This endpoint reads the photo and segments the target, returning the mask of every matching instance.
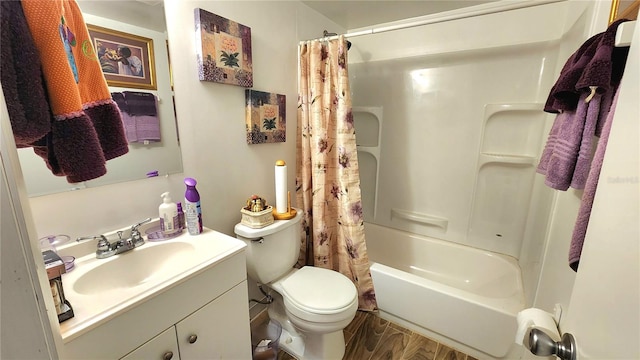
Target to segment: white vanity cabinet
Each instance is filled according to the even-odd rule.
[[[60,355],[60,359],[151,359],[221,359],[236,360],[251,359],[250,325],[245,253],[245,244],[239,240],[205,228],[205,232],[193,238],[188,235],[179,241],[188,242],[199,250],[193,254],[206,259],[201,263],[197,262],[186,272],[182,272],[140,293],[136,293],[121,301],[107,301],[115,298],[126,290],[110,289],[98,295],[84,295],[74,291],[74,283],[82,273],[76,273],[76,278],[68,277],[65,286],[74,297],[69,299],[76,313],[75,317],[62,323],[61,330],[64,346]],[[94,309],[102,305],[106,310],[98,312]],[[85,266],[87,274],[92,269],[90,264]],[[165,244],[156,246],[172,246],[168,240]],[[117,256],[131,256],[131,253]]]
[[[138,348],[121,359],[122,360],[138,360],[142,359],[153,360],[180,360],[178,344],[175,331],[175,327],[171,327]]]
[[[246,280],[235,287],[146,343],[121,359],[124,360],[158,360],[221,359],[251,359],[250,340],[246,338],[246,301]]]
[[[251,341],[246,329],[249,319],[238,314],[247,314],[247,285],[245,281],[194,313],[177,324],[176,329],[178,344],[180,351],[180,359],[184,360],[197,359],[251,359]]]

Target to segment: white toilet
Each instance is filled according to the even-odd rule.
[[[269,287],[276,292],[273,296],[274,300],[268,309],[270,318],[277,320],[282,326],[283,330],[280,339],[280,346],[297,358],[305,360],[317,359],[322,360],[342,359],[345,349],[343,330],[353,319],[358,307],[358,299],[356,287],[348,278],[338,272],[321,268],[307,266],[297,269],[293,267],[297,261],[300,248],[300,230],[301,211],[297,210],[296,216],[289,220],[277,220],[271,225],[258,229],[254,229],[239,223],[234,228],[236,236],[247,244],[246,255],[247,271],[250,278]]]

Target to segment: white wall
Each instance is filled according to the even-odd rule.
[[[2,89],[0,87],[0,215],[0,266],[1,279],[0,302],[0,357],[4,359],[56,359],[56,342],[61,345],[61,337],[52,333],[50,324],[57,323],[56,311],[46,311],[54,308],[53,299],[50,295],[48,278],[42,260],[36,261],[37,256],[41,256],[39,247],[31,248],[30,236],[33,232],[31,216],[19,162],[4,100]]]
[[[156,217],[162,191],[171,191],[175,199],[179,199],[185,191],[183,180],[185,176],[197,178],[201,197],[204,225],[233,236],[233,227],[240,219],[239,211],[249,196],[259,194],[273,202],[275,197],[274,166],[276,160],[283,159],[289,164],[288,187],[291,192],[295,192],[295,149],[297,94],[297,45],[300,40],[320,37],[324,29],[340,33],[344,30],[297,1],[172,1],[166,1],[167,24],[173,73],[177,115],[182,150],[184,173],[32,198],[30,202],[36,234],[31,240],[36,245],[38,238],[50,234],[68,234],[73,238],[101,233],[127,226],[147,217]],[[197,74],[194,26],[194,9],[198,7],[250,27],[252,32],[252,49],[255,90],[284,94],[287,98],[287,141],[283,143],[247,145],[245,133],[245,88],[199,81]]]

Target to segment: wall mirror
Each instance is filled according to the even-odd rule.
[[[105,185],[146,178],[148,173],[156,171],[160,176],[182,172],[182,160],[174,108],[173,91],[171,87],[171,79],[166,27],[163,1],[153,0],[124,0],[120,1],[104,0],[76,0],[82,11],[87,24],[152,39],[157,86],[157,90],[149,90],[109,86],[110,92],[135,91],[154,93],[158,100],[158,115],[160,122],[161,142],[134,142],[129,144],[129,153],[117,158],[107,161],[107,174],[99,178],[87,182],[71,184],[67,182],[66,178],[53,175],[46,166],[45,162],[29,148],[17,149],[29,196],[38,196]]]

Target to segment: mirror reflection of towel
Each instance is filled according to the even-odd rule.
[[[155,95],[151,93],[142,92],[138,92],[124,91],[123,94],[127,104],[128,108],[128,113],[131,115],[142,115],[157,116],[157,103]]]
[[[148,142],[158,142],[161,140],[160,123],[157,114],[157,99],[153,93],[125,91],[121,93],[117,92],[111,94],[113,99],[118,105],[122,114],[122,118],[126,136],[129,143],[150,141]]]

